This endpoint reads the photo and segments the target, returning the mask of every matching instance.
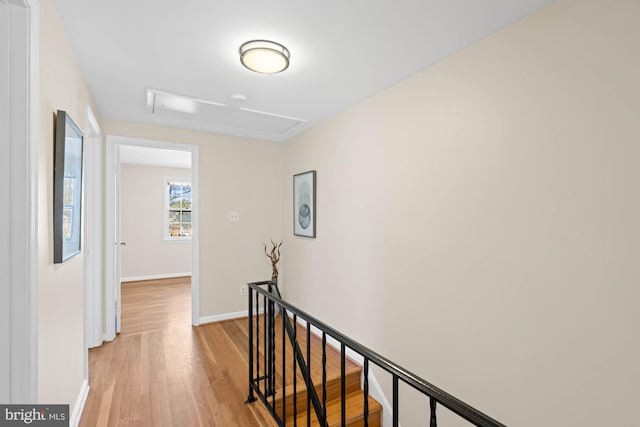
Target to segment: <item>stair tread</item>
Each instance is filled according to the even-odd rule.
[[[290,385],[285,388],[284,398],[290,411],[293,406],[293,401],[295,397],[298,411],[305,411],[307,403],[306,392],[307,389],[303,379],[299,379],[296,389],[295,395],[293,385]],[[346,370],[346,377],[345,390],[347,394],[360,390],[360,377],[361,369],[358,365]],[[328,401],[339,398],[341,386],[341,376],[338,374],[327,376],[326,388]],[[275,394],[281,398],[276,399],[275,409],[276,413],[281,414],[283,401],[282,396],[282,388]],[[314,379],[314,383],[319,399],[322,399],[322,379]]]
[[[361,389],[346,395],[346,418],[347,426],[352,425],[356,422],[364,419],[364,393]],[[331,401],[327,402],[327,422],[330,427],[341,426],[341,399],[338,398]],[[368,397],[369,407],[369,423],[371,427],[379,425],[380,413],[382,408],[381,404],[370,396]],[[297,425],[306,425],[307,416],[306,410],[297,416]],[[315,413],[312,407],[311,412],[311,426],[318,426],[319,422],[315,418]],[[288,416],[286,425],[293,425],[293,416]]]
[[[359,379],[362,368],[357,365],[348,366],[344,373],[348,377],[353,375],[357,375],[359,385]],[[327,373],[326,380],[328,384],[335,382],[340,382],[341,374],[340,372]],[[298,377],[296,387],[297,393],[306,392],[306,385],[302,377],[298,372]],[[312,380],[317,389],[321,391],[322,378],[312,374]],[[287,380],[288,384],[285,388],[285,395],[289,396],[293,394],[293,384]],[[282,392],[282,387],[277,391]]]

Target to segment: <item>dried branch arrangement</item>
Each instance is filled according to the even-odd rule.
[[[282,246],[283,240],[278,244],[271,240],[272,247],[269,253],[267,250],[267,245],[263,243],[265,253],[267,257],[271,260],[272,268],[272,280],[277,282],[278,274],[277,264],[280,259],[280,247]]]

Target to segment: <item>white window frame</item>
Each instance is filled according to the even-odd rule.
[[[171,236],[169,233],[169,211],[171,210],[169,206],[169,188],[171,183],[177,184],[188,185],[193,188],[192,179],[186,178],[164,177],[164,201],[163,210],[164,214],[163,223],[163,239],[165,242],[186,241],[191,241],[193,236]],[[192,233],[193,231],[193,211],[191,209],[192,217]],[[192,194],[192,208],[193,210],[193,192]]]

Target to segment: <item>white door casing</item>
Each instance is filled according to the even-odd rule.
[[[84,140],[84,189],[85,211],[84,226],[85,278],[85,340],[87,349],[102,345],[103,340],[102,293],[103,286],[102,251],[102,139],[100,127],[89,105],[86,106],[86,126]]]
[[[105,216],[105,229],[106,229],[104,246],[105,250],[105,290],[104,294],[105,298],[104,304],[105,316],[105,339],[108,341],[115,339],[117,331],[116,321],[117,313],[116,307],[117,299],[116,288],[119,288],[120,279],[119,266],[120,262],[119,255],[119,250],[120,236],[117,227],[119,206],[116,202],[120,199],[116,196],[116,192],[119,169],[119,151],[110,136],[107,136],[106,145],[105,180],[105,203],[106,207]]]
[[[105,245],[105,300],[106,340],[113,340],[119,331],[120,323],[119,303],[120,297],[120,258],[121,246],[119,198],[120,194],[120,170],[119,149],[120,145],[130,145],[192,152],[192,228],[193,232],[192,243],[192,271],[191,284],[192,312],[192,325],[197,326],[200,320],[199,307],[199,166],[199,151],[198,146],[171,142],[157,141],[110,135],[106,136],[106,161],[105,165],[106,187],[106,202],[105,218],[106,238]]]
[[[37,398],[37,220],[36,211],[37,177],[38,79],[38,0],[0,0],[0,178],[5,184],[5,196],[9,201],[0,214],[0,339],[3,343],[0,347],[0,403],[24,403],[35,402]]]
[[[116,333],[121,333],[121,271],[122,245],[123,245],[121,228],[121,177],[120,154],[119,145],[116,145],[114,158],[115,166],[114,182],[115,188],[114,194],[115,212],[115,242],[114,246],[115,254],[115,271],[114,275],[117,280],[115,284],[115,327]]]
[[[10,155],[11,149],[9,119],[10,101],[9,97],[10,77],[8,64],[10,55],[9,36],[9,7],[4,1],[0,1],[0,65],[0,112],[0,182],[11,182]],[[11,252],[10,229],[10,212],[6,210],[0,210],[0,339],[4,342],[9,342],[11,334],[10,326],[11,314],[10,294],[11,296],[10,280],[11,272],[8,257]],[[4,344],[0,349],[0,402],[9,401],[11,394],[11,367],[10,346]]]

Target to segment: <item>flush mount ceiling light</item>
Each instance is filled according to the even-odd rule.
[[[264,40],[252,40],[241,45],[239,50],[241,63],[247,68],[255,72],[266,74],[273,74],[281,72],[288,68],[289,64],[290,53],[287,48],[280,44],[275,42]]]

